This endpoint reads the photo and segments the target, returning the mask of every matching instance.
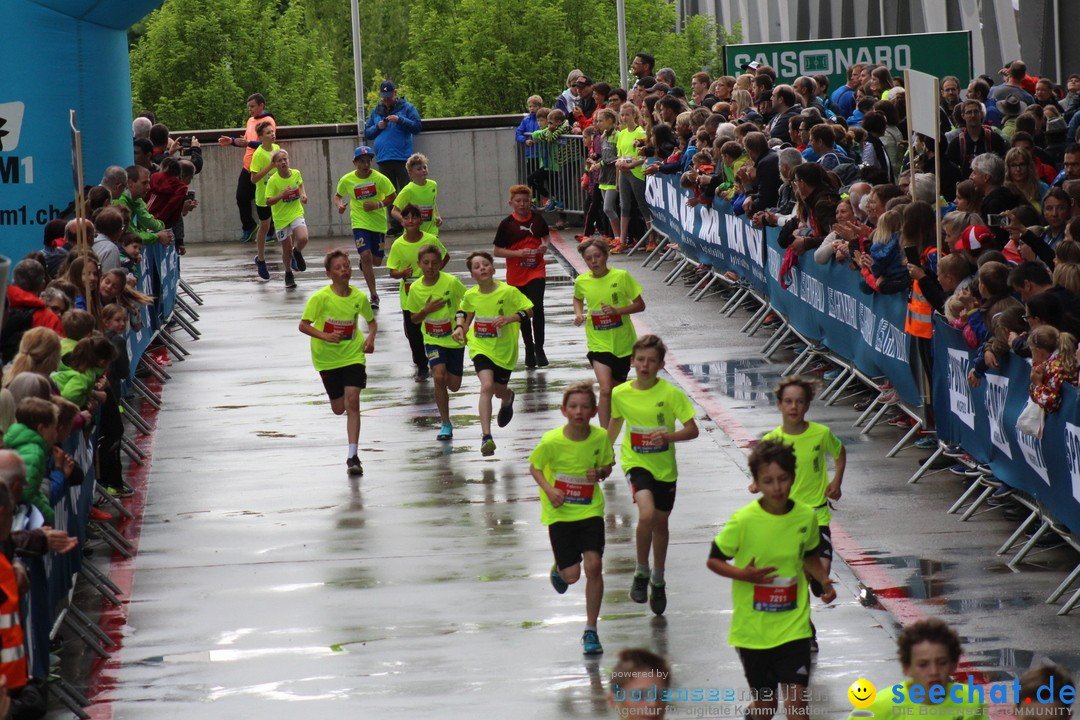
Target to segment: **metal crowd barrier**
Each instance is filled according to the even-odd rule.
[[[517,175],[520,182],[535,187],[534,201],[539,205],[542,201],[551,200],[555,205],[553,211],[570,214],[584,214],[587,204],[587,197],[581,186],[581,178],[584,172],[586,155],[581,135],[563,135],[558,142],[562,147],[561,155],[566,161],[562,163],[558,172],[544,172],[545,160],[554,150],[551,143],[541,143],[527,147],[521,143],[517,143]],[[547,193],[540,192],[545,184]]]

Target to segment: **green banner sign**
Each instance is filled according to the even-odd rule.
[[[726,68],[729,74],[737,75],[744,64],[755,62],[774,68],[778,74],[778,82],[789,84],[800,76],[827,75],[832,90],[847,82],[847,68],[857,63],[887,66],[894,76],[901,76],[905,69],[917,70],[939,77],[950,75],[959,76],[962,87],[966,87],[973,75],[970,31],[915,34],[735,45],[725,47]]]

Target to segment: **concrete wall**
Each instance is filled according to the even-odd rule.
[[[438,205],[445,222],[444,228],[465,230],[493,228],[508,212],[506,189],[520,180],[517,175],[517,152],[513,129],[493,128],[489,129],[425,131],[416,137],[415,149],[428,157],[431,178],[439,183]],[[357,143],[354,137],[281,140],[280,145],[289,152],[291,165],[302,172],[309,201],[305,211],[307,224],[314,236],[351,236],[348,213],[339,216],[333,203],[337,180],[352,168],[352,152]],[[192,184],[201,206],[185,219],[187,242],[237,241],[241,230],[235,198],[236,181],[241,165],[242,152],[238,149],[203,142],[204,168]]]

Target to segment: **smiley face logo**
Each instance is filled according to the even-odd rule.
[[[874,685],[865,679],[861,678],[849,687],[848,692],[848,697],[853,706],[857,708],[866,708],[870,706],[876,698],[876,689]]]

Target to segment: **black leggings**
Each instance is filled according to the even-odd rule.
[[[99,417],[98,434],[98,464],[99,482],[106,487],[121,487],[123,483],[121,451],[121,443],[124,429],[122,417],[118,406],[118,402],[110,387],[105,401],[102,405]]]
[[[533,304],[533,317],[522,320],[521,325],[521,334],[527,352],[532,352],[536,349],[543,349],[545,336],[545,327],[543,302],[546,285],[546,278],[537,278],[518,288]]]
[[[403,311],[403,322],[404,332],[409,343],[413,363],[416,367],[418,372],[422,373],[427,371],[428,367],[428,361],[424,346],[421,324],[412,323],[410,311]]]

